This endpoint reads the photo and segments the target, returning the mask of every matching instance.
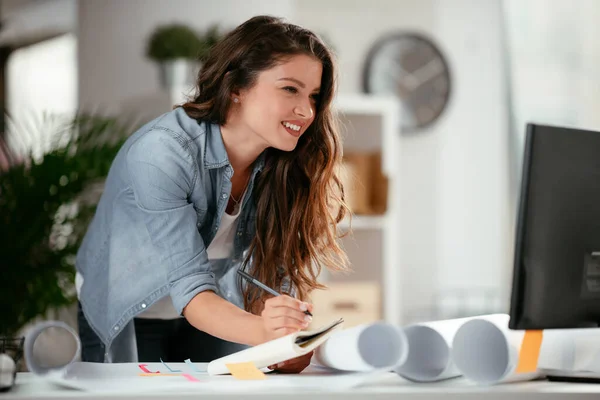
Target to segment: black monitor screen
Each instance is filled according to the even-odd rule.
[[[600,132],[529,124],[527,128],[517,226],[509,328],[514,329],[542,329],[588,327],[600,325]]]

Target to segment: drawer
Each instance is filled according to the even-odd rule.
[[[328,323],[333,320],[341,317],[345,319],[344,327],[349,327],[364,323],[373,322],[381,319],[381,311],[380,288],[376,282],[355,282],[351,283],[334,283],[328,284],[328,289],[324,290],[316,290],[311,295],[312,302],[314,306],[313,320],[310,327],[315,328]]]

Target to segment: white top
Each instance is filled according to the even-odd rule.
[[[233,245],[237,223],[236,223],[242,207],[236,206],[232,215],[225,212],[222,218],[217,232],[213,240],[207,250],[209,261],[213,260],[229,258],[233,251]],[[170,296],[167,296],[160,299],[145,311],[136,316],[136,318],[169,319],[181,318],[174,308]],[[83,276],[77,271],[75,279],[75,283],[78,297],[84,280]]]

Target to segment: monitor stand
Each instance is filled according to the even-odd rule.
[[[549,381],[560,382],[583,383],[600,383],[600,373],[594,372],[572,372],[553,370],[549,370],[546,376]]]

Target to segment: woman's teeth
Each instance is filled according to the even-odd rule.
[[[286,127],[295,131],[299,131],[301,127],[297,125],[292,124],[287,122],[282,122],[282,126],[283,125]]]

